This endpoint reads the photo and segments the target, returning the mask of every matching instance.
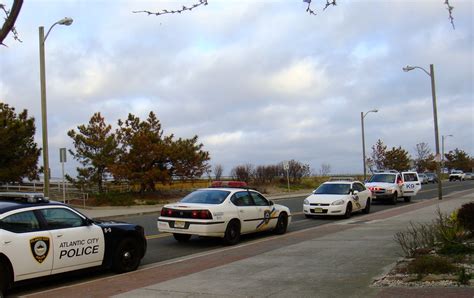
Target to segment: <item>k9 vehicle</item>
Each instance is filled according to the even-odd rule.
[[[370,211],[372,193],[359,181],[351,181],[351,179],[331,179],[331,180],[322,184],[309,196],[304,200],[303,207],[304,216],[308,218],[316,216],[343,216],[346,218],[350,218],[353,212],[361,211],[367,215]]]
[[[50,201],[41,194],[35,193],[0,193],[0,291],[4,292],[17,281],[40,277],[86,268],[98,266],[110,268],[119,273],[136,270],[146,251],[147,243],[144,234],[144,229],[140,226],[128,223],[95,221],[83,215],[74,209],[62,203]]]
[[[291,220],[290,210],[285,206],[275,204],[256,191],[248,188],[245,182],[233,181],[215,181],[210,188],[199,189],[189,194],[177,203],[166,205],[161,209],[161,215],[157,220],[158,231],[172,233],[175,239],[180,242],[188,241],[192,235],[218,237],[222,237],[225,244],[230,245],[238,243],[241,234],[251,233],[268,230],[272,230],[277,234],[284,234]]]
[[[365,186],[371,190],[373,194],[373,200],[386,200],[394,205],[398,203],[398,198],[404,198],[404,202],[410,202],[412,197],[416,196],[421,188],[421,182],[417,172],[404,172],[400,173],[396,171],[388,171],[384,172],[378,172],[373,174]]]

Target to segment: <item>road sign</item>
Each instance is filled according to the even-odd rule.
[[[59,149],[60,151],[60,162],[63,163],[67,162],[67,159],[66,148],[61,148]]]

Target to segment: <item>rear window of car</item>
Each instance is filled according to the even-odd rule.
[[[376,182],[391,183],[395,183],[395,176],[397,175],[391,174],[374,174],[369,180],[368,182]]]
[[[187,203],[193,203],[214,204],[221,204],[227,197],[230,193],[229,191],[219,190],[198,190],[189,194],[183,198],[180,202]]]
[[[323,184],[316,189],[313,193],[316,194],[336,194],[340,195],[345,194],[349,194],[350,192],[350,184],[341,184],[330,183],[326,184]]]

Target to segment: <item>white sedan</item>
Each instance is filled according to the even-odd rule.
[[[340,180],[338,181],[331,181],[323,183],[308,197],[304,200],[303,209],[305,217],[309,218],[317,215],[338,216],[344,216],[345,218],[349,218],[353,212],[361,211],[367,215],[370,211],[372,193],[359,181],[346,181]]]
[[[247,188],[245,183],[239,182],[229,182],[225,183],[215,183],[215,187],[200,189],[189,194],[177,203],[165,205],[157,222],[158,231],[172,233],[176,240],[182,242],[188,241],[192,235],[218,237],[223,238],[225,244],[232,245],[238,243],[241,234],[244,234],[268,230],[272,230],[277,234],[284,234],[291,220],[291,214],[288,207],[276,204],[265,198],[260,192]]]

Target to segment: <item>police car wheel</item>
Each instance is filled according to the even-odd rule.
[[[3,297],[7,289],[8,283],[9,271],[7,266],[0,262],[0,297]]]
[[[278,218],[278,221],[274,230],[275,234],[283,234],[286,232],[288,224],[288,217],[286,213],[281,213]]]
[[[138,268],[140,261],[140,254],[141,248],[137,241],[132,238],[126,238],[121,241],[118,246],[115,252],[113,263],[113,270],[118,273],[122,273],[136,270]]]
[[[348,203],[346,209],[344,216],[344,218],[348,219],[349,218],[351,217],[352,213],[352,204],[350,203]]]
[[[392,205],[396,205],[398,201],[398,194],[395,192],[391,198],[390,200],[390,204]]]
[[[173,233],[174,238],[179,242],[185,242],[190,241],[188,240],[192,237],[191,236],[190,234],[185,234]]]
[[[371,203],[370,199],[368,199],[366,203],[366,205],[362,212],[365,214],[369,214],[370,213]]]
[[[234,219],[235,220],[231,220],[227,226],[223,240],[226,245],[234,245],[238,243],[240,238],[240,223],[238,220]]]

